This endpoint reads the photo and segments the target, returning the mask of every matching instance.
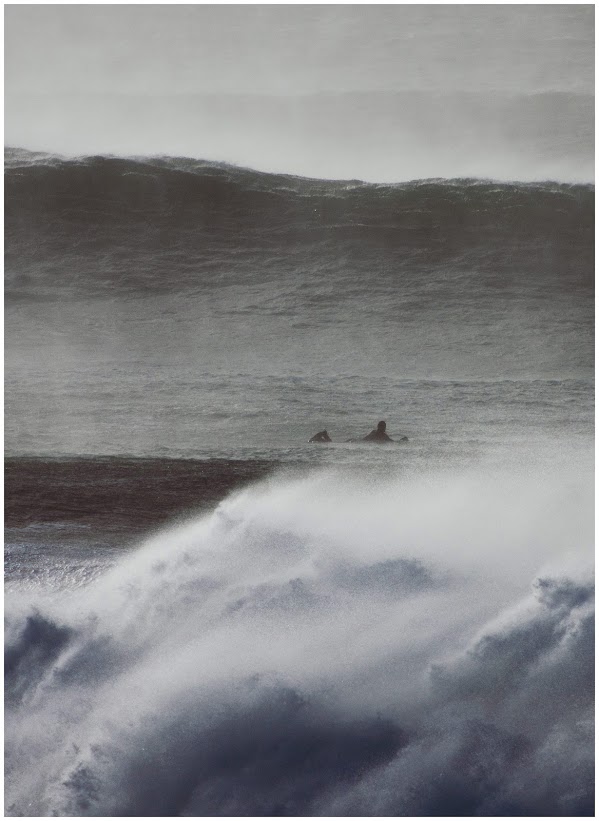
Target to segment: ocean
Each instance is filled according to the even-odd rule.
[[[426,179],[391,184],[311,179],[180,157],[64,157],[12,148],[5,151],[5,676],[6,814],[10,816],[573,816],[594,814],[593,674],[594,334],[594,185],[579,182]],[[359,442],[381,419],[395,442],[383,446]],[[326,428],[331,444],[309,444],[310,436]]]

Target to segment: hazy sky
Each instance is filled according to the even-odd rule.
[[[306,93],[328,90],[443,88],[555,89],[590,92],[593,84],[593,5],[357,5],[11,5],[5,6],[5,80],[7,93],[119,92],[136,94],[217,92]]]
[[[594,5],[86,5],[5,5],[5,144],[68,154],[180,154],[314,176],[358,177],[379,181],[418,176],[479,175],[587,180],[592,176],[592,97],[573,99],[572,95],[592,95],[594,77]],[[538,105],[512,104],[508,99],[541,92],[566,92],[568,100],[555,97]],[[470,100],[455,96],[457,91],[474,94]],[[536,164],[536,145],[545,153]],[[319,103],[318,94],[330,95]]]

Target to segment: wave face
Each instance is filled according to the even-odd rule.
[[[305,179],[180,158],[125,159],[98,157],[72,160],[14,149],[6,152],[5,252],[7,421],[6,440],[10,454],[117,454],[207,457],[215,445],[225,459],[247,447],[286,447],[307,441],[317,429],[332,428],[336,443],[386,417],[394,431],[430,444],[457,434],[463,448],[473,438],[531,437],[548,425],[553,435],[572,436],[581,424],[592,427],[594,187],[552,183],[510,184],[479,180],[427,180],[395,185]]]
[[[592,488],[577,456],[548,470],[529,459],[525,468],[426,471],[411,475],[315,471],[296,477],[273,477],[225,499],[214,512],[159,533],[83,589],[12,591],[6,601],[6,806],[8,815],[49,816],[271,816],[439,816],[573,816],[593,814],[593,597],[588,561],[593,552]]]
[[[70,160],[14,149],[6,154],[6,297],[61,299],[67,294],[147,294],[271,280],[275,273],[282,283],[287,277],[304,276],[307,286],[324,278],[354,290],[375,282],[391,288],[443,268],[445,272],[458,268],[465,288],[471,282],[500,289],[516,279],[525,278],[524,288],[592,288],[593,186],[548,183],[512,184],[472,180],[429,180],[393,185],[322,181],[260,173],[219,164],[172,158],[138,160],[100,157]]]

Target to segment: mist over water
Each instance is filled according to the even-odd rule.
[[[232,163],[270,172],[387,183],[434,177],[478,177],[504,180],[593,181],[594,10],[592,6],[412,5],[240,6],[233,11],[217,6],[155,6],[150,10],[125,5],[103,8],[68,6],[7,8],[5,144],[75,156],[95,154],[184,156]]]

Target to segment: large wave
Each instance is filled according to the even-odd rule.
[[[577,471],[538,472],[529,465],[519,472],[471,472],[384,478],[327,471],[296,478],[275,477],[228,498],[210,515],[160,533],[85,590],[58,597],[11,594],[7,602],[6,685],[6,807],[11,815],[430,815],[592,815],[593,604],[589,562],[592,533],[590,494]]]
[[[511,184],[480,180],[426,180],[394,185],[374,185],[355,181],[335,182],[261,173],[227,165],[175,158],[127,159],[95,157],[70,160],[12,149],[6,155],[5,193],[7,295],[61,298],[66,289],[89,294],[167,292],[251,279],[252,283],[300,275],[306,271],[341,282],[397,281],[431,274],[435,270],[469,272],[495,289],[517,276],[530,282],[533,287],[592,288],[593,186],[550,183]]]

